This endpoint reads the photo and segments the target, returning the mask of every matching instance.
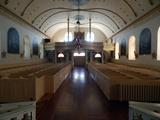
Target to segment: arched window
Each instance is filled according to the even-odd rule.
[[[35,37],[32,42],[33,55],[38,55],[38,41]]]
[[[86,41],[91,42],[93,42],[95,37],[94,33],[92,32],[91,31],[91,35],[88,31]]]
[[[128,59],[131,60],[135,60],[136,59],[135,56],[136,44],[136,40],[135,36],[131,36],[129,39],[129,48],[128,46],[129,50],[128,53],[129,51],[128,55]]]
[[[64,40],[65,42],[69,42],[73,41],[73,36],[71,32],[69,32],[69,41],[68,38],[68,31],[67,33],[66,31]]]
[[[143,29],[140,35],[139,49],[139,53],[140,55],[151,54],[151,33],[150,29],[146,28],[144,29]]]
[[[121,55],[124,56],[126,55],[126,40],[124,38],[121,42]]]
[[[7,36],[8,46],[7,51],[8,49],[8,53],[16,53],[14,54],[19,53],[19,35],[16,29],[14,28],[10,28],[8,31]]]
[[[157,39],[158,37],[157,42],[157,60],[160,60],[160,28],[159,26],[158,32]]]
[[[119,58],[119,45],[118,41],[115,45],[115,59],[118,60]]]
[[[31,56],[31,41],[28,35],[27,34],[24,38],[24,58],[29,59]]]

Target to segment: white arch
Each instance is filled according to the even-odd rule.
[[[28,35],[26,35],[26,37],[25,35],[23,39],[24,43],[24,58],[26,59],[30,59],[31,55],[31,41]]]
[[[115,59],[118,60],[119,58],[119,44],[120,43],[116,42],[115,47]]]
[[[129,39],[129,45],[128,49],[129,47],[128,55],[128,59],[131,60],[135,60],[136,59],[135,55],[136,47],[136,37],[135,36],[131,36]]]

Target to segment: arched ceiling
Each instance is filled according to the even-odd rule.
[[[0,0],[0,5],[7,9],[21,18],[34,27],[38,29],[45,34],[46,34],[51,37],[55,34],[54,33],[60,29],[68,27],[67,26],[67,20],[69,17],[70,26],[75,27],[78,25],[76,23],[79,18],[82,27],[87,27],[89,26],[89,19],[90,17],[92,22],[91,26],[97,28],[101,31],[107,36],[105,37],[109,37],[111,36],[135,21],[136,20],[156,7],[160,5],[160,0]]]

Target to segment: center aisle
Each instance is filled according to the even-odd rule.
[[[75,67],[72,72],[71,74],[63,84],[56,94],[51,100],[41,103],[38,104],[37,115],[37,119],[40,120],[128,120],[128,104],[126,103],[119,103],[114,102],[112,103],[107,101],[107,100],[95,83],[91,78],[88,72],[85,68],[77,67]]]

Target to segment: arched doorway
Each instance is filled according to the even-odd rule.
[[[85,60],[86,56],[85,58],[86,55],[84,51],[78,52],[80,51],[76,51],[73,53],[74,61],[74,66],[85,66]]]
[[[159,26],[157,37],[157,60],[160,60],[160,28]]]
[[[26,59],[30,59],[31,55],[31,41],[28,35],[26,35],[23,40],[24,40],[24,58]]]
[[[128,55],[128,59],[131,60],[135,60],[137,58],[135,58],[136,44],[136,40],[135,36],[131,36],[129,39],[129,49],[128,53],[129,51]]]
[[[118,60],[119,58],[119,45],[118,41],[115,45],[115,59]]]

